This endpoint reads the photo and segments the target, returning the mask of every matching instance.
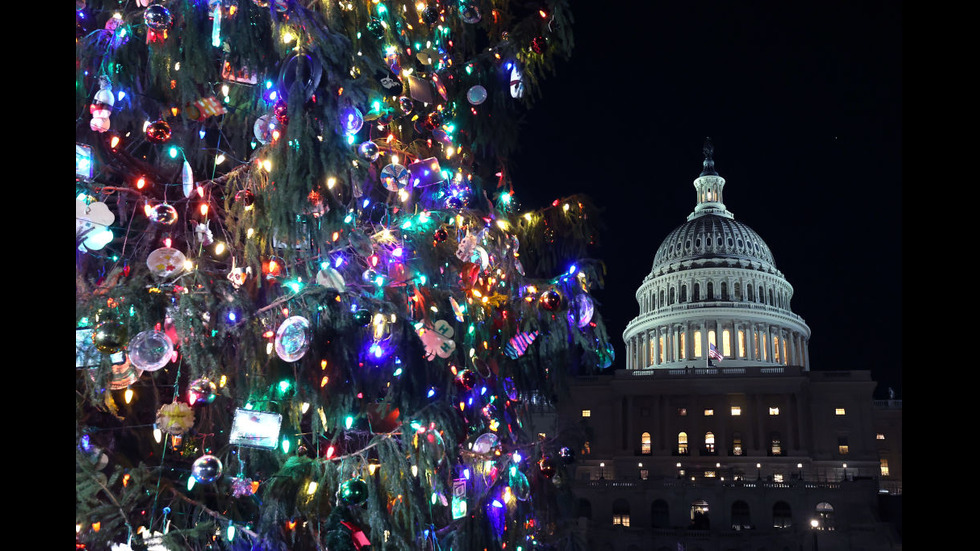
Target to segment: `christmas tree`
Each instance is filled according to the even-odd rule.
[[[542,549],[574,547],[575,537],[566,519],[567,486],[561,482],[575,435],[541,435],[530,422],[532,409],[560,398],[565,377],[609,367],[613,356],[593,293],[602,286],[603,265],[592,257],[598,217],[587,197],[574,195],[528,210],[518,204],[509,159],[519,144],[520,117],[538,96],[539,84],[572,49],[571,16],[565,0],[435,0],[413,3],[379,0],[76,0],[76,548],[94,549]]]

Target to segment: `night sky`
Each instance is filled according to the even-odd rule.
[[[893,1],[747,2],[696,0],[677,2],[602,2],[573,0],[575,51],[544,84],[541,97],[528,114],[513,175],[517,197],[525,208],[541,208],[557,198],[579,192],[589,195],[604,212],[598,255],[607,264],[606,290],[596,296],[616,348],[616,369],[625,367],[622,331],[639,310],[634,296],[664,236],[684,222],[696,203],[693,181],[701,172],[705,136],[713,139],[716,171],[725,178],[724,203],[737,220],[754,229],[768,244],[778,267],[794,288],[792,308],[811,327],[810,356],[813,370],[869,369],[879,384],[874,397],[883,399],[891,386],[901,399],[902,355],[902,65],[901,4]]]

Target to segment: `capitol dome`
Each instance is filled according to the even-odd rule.
[[[790,304],[794,289],[776,266],[773,255],[765,241],[747,225],[736,220],[723,201],[724,180],[715,170],[710,140],[706,142],[703,170],[694,183],[698,201],[685,222],[669,233],[657,249],[650,274],[645,277],[636,294],[641,313],[628,324],[624,333],[628,370],[701,368],[718,369],[737,369],[749,366],[799,366],[809,370],[808,350],[809,328],[801,317],[792,312]]]

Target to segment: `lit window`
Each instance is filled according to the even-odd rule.
[[[705,471],[704,473],[704,477],[708,478],[712,478],[716,477],[716,472],[714,471]]]
[[[768,341],[767,334],[763,333],[762,336],[762,361],[768,361]]]
[[[713,416],[713,409],[705,409],[704,411],[704,415],[707,416]]]
[[[589,455],[591,451],[590,444],[590,442],[585,442],[581,451],[581,455]]]
[[[583,409],[581,413],[581,416],[585,418],[591,417],[591,410],[585,409]]]
[[[880,458],[880,465],[881,475],[884,476],[889,476],[889,470],[888,463],[887,459],[882,458],[881,460]]]
[[[646,454],[651,454],[651,436],[649,432],[643,432],[641,436],[641,453]]]
[[[773,481],[778,483],[782,483],[784,480],[783,474],[778,474],[778,473],[773,475]]]
[[[742,442],[740,437],[737,432],[733,437],[732,455],[737,456],[742,456],[743,454]]]
[[[621,525],[625,527],[630,527],[630,516],[627,514],[613,514],[613,525]]]
[[[702,357],[702,335],[700,331],[696,331],[693,333],[694,343],[694,357],[698,358]]]
[[[842,416],[845,415],[845,409],[843,408],[836,408],[835,410],[835,414],[838,416]]]
[[[838,447],[840,455],[847,455],[849,451],[848,441],[847,437],[838,437]]]
[[[731,333],[729,330],[725,329],[722,334],[722,343],[723,355],[726,357],[732,357],[731,346]]]
[[[734,416],[740,416],[741,414],[741,408],[738,406],[732,406],[731,409],[731,415]]]
[[[715,438],[712,432],[707,432],[705,435],[705,448],[708,453],[711,454],[715,452]]]
[[[738,330],[738,352],[739,350],[738,356],[743,358],[746,357],[746,338],[744,330]]]
[[[687,414],[687,409],[685,408],[678,408],[677,411],[678,415],[681,416],[686,416]]]
[[[885,440],[885,435],[881,433],[877,433],[876,435],[876,439],[879,440]]]
[[[685,333],[681,332],[679,336],[679,349],[680,355],[679,359],[686,359],[686,337]]]
[[[769,415],[772,416],[778,416],[779,414],[779,408],[777,407],[770,407],[769,410]]]
[[[661,335],[659,338],[659,345],[660,349],[659,354],[659,362],[664,364],[665,360],[665,352],[666,348],[665,343],[665,337]]]
[[[688,435],[684,432],[680,432],[678,436],[678,455],[688,455]]]
[[[546,433],[542,432],[541,431],[538,435],[539,440],[544,440],[547,438]]]
[[[772,338],[773,342],[773,353],[774,351],[773,357],[775,363],[780,363],[780,342],[778,336],[774,335]]]
[[[776,456],[782,455],[781,442],[779,438],[774,437],[771,441],[771,455]]]

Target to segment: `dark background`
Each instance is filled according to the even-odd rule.
[[[513,173],[517,198],[525,208],[542,208],[558,197],[585,192],[604,212],[599,255],[607,264],[606,290],[596,296],[618,354],[614,368],[625,368],[622,331],[639,310],[634,293],[650,270],[659,243],[693,211],[696,201],[693,181],[701,172],[705,137],[712,137],[717,172],[726,179],[724,202],[736,219],[754,229],[769,244],[778,268],[795,288],[791,307],[811,327],[810,357],[813,370],[870,369],[878,385],[874,396],[884,399],[890,386],[901,399],[902,346],[902,5],[897,1],[743,2],[696,0],[677,2],[600,2],[573,0],[575,48],[571,60],[557,66],[557,74],[543,83],[542,96],[528,113]]]

